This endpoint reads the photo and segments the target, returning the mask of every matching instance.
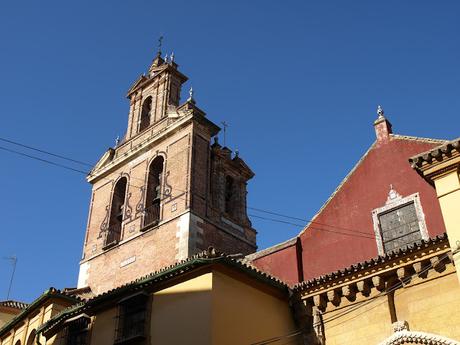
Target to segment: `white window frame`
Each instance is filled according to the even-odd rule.
[[[384,248],[383,240],[380,226],[379,215],[399,208],[405,205],[412,203],[414,204],[419,225],[419,229],[423,240],[429,240],[429,235],[427,229],[425,220],[425,216],[421,205],[419,193],[418,192],[405,197],[403,197],[396,192],[393,188],[391,188],[385,206],[377,208],[372,211],[372,216],[374,229],[377,245],[378,253],[382,256],[386,254]]]

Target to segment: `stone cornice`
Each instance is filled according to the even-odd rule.
[[[194,121],[207,125],[213,133],[218,127],[210,121],[203,117],[192,113],[176,118],[167,118],[157,123],[149,129],[132,138],[115,149],[114,153],[111,156],[114,160],[106,160],[106,162],[102,162],[107,155],[107,153],[103,155],[103,156],[87,177],[87,181],[94,184],[97,181],[111,173],[122,165],[138,156],[140,154],[146,151],[159,142],[170,136],[178,130],[190,124]],[[138,141],[142,136],[146,136],[145,140]],[[125,152],[126,147],[130,147]],[[118,153],[123,150],[123,154]]]
[[[300,294],[303,300],[308,300],[323,311],[329,302],[338,307],[344,297],[353,302],[358,292],[368,297],[373,289],[383,291],[388,288],[387,283],[396,280],[404,281],[415,274],[426,278],[427,270],[443,271],[448,263],[452,263],[452,253],[446,235],[441,235],[426,241],[422,240],[407,248],[354,265],[342,270],[298,284],[294,287],[294,291]]]
[[[414,169],[429,182],[433,184],[433,179],[460,168],[460,138],[446,143],[431,150],[409,158],[409,162]]]

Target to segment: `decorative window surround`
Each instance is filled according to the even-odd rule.
[[[410,195],[406,197],[402,197],[397,191],[393,189],[393,186],[390,186],[390,190],[388,196],[385,206],[372,210],[372,214],[374,229],[377,245],[379,255],[385,255],[385,250],[380,226],[379,215],[393,210],[412,203],[414,204],[419,227],[422,239],[427,240],[429,239],[429,237],[425,221],[425,216],[421,204],[419,194],[418,192]]]

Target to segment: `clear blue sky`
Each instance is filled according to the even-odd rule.
[[[313,215],[374,139],[373,123],[377,104],[382,104],[397,133],[447,139],[459,137],[460,81],[460,3],[456,1],[213,1],[164,1],[55,1],[3,2],[0,6],[0,96],[1,118],[0,136],[93,163],[126,129],[128,105],[125,94],[132,82],[146,70],[154,54],[158,36],[164,34],[164,51],[174,51],[181,70],[190,77],[198,104],[215,123],[229,122],[229,145],[237,149],[257,174],[250,184],[249,205],[307,219]],[[87,218],[90,188],[82,175],[0,151],[1,217],[0,257],[17,255],[19,260],[11,298],[30,301],[51,285],[59,288],[75,286]],[[300,228],[253,219],[261,249],[294,236]],[[6,260],[0,260],[0,299],[6,297],[11,266]]]

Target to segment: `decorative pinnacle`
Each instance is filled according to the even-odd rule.
[[[189,91],[189,98],[186,100],[189,102],[195,103],[194,96],[193,98],[194,94],[194,91],[192,86]]]
[[[117,135],[115,142],[115,146],[117,147],[119,145],[120,141],[120,137],[118,136]]]
[[[173,51],[170,55],[170,59],[171,63],[174,62],[174,53]]]
[[[377,111],[378,117],[379,119],[384,118],[384,112],[383,108],[379,105],[378,104]]]

